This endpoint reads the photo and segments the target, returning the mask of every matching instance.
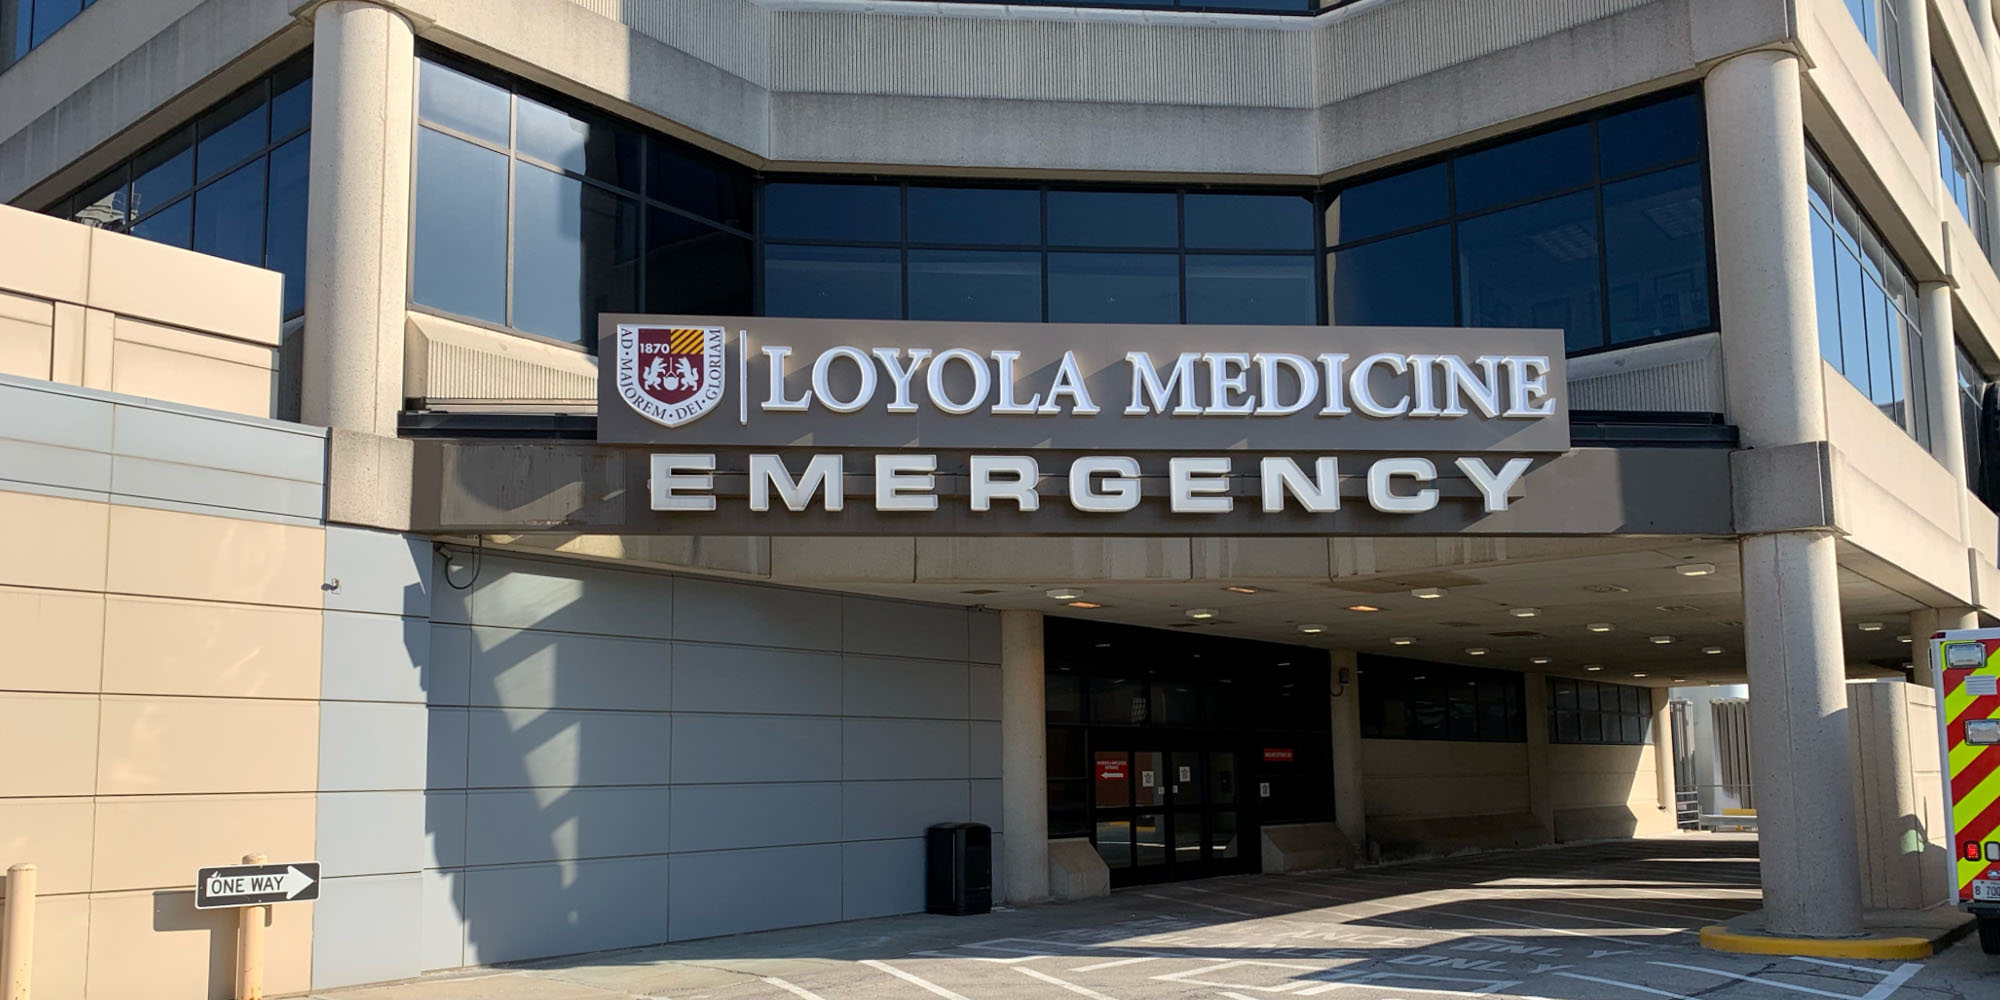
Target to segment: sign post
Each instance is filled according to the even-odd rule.
[[[242,865],[198,869],[196,904],[198,909],[236,908],[240,910],[237,956],[236,1000],[263,1000],[264,935],[273,903],[315,900],[319,896],[320,867],[317,862],[268,864],[264,854],[245,854]]]

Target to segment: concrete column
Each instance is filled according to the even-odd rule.
[[[1976,628],[1980,624],[1977,611],[1967,608],[1920,608],[1909,615],[1909,632],[1912,647],[1910,652],[1913,669],[1912,683],[1925,687],[1936,688],[1936,670],[1931,658],[1930,636],[1940,631]]]
[[[1047,815],[1046,719],[1044,669],[1044,614],[1034,610],[1006,610],[1001,612],[1001,641],[1002,699],[1001,742],[1003,865],[1007,900],[1017,905],[1049,898],[1049,857]]]
[[[1670,689],[1660,688],[1652,691],[1653,703],[1652,729],[1654,744],[1656,769],[1657,799],[1660,809],[1668,815],[1670,825],[1675,822],[1676,790],[1674,763],[1677,751],[1672,724]]]
[[[1356,653],[1351,650],[1332,650],[1329,655],[1331,676],[1331,754],[1334,800],[1337,825],[1359,856],[1366,857],[1366,833],[1359,702],[1359,676]]]
[[[1903,75],[1903,103],[1929,154],[1931,178],[1934,189],[1940,181],[1939,156],[1928,11],[1929,0],[1893,0],[1892,5],[1899,23],[1900,51]]]
[[[1524,677],[1524,707],[1527,744],[1527,773],[1530,811],[1541,826],[1546,842],[1553,843],[1555,839],[1553,784],[1550,769],[1550,750],[1548,684],[1546,676],[1539,673],[1526,673]]]
[[[1996,28],[1993,0],[1970,0],[1969,9],[1979,40],[1990,68],[1996,55],[2000,53],[2000,28]]]
[[[313,126],[308,222],[312,242],[307,262],[301,418],[306,422],[386,437],[396,436],[396,415],[402,404],[403,344],[409,259],[415,71],[413,26],[401,14],[358,0],[335,0],[314,9]]]
[[[1834,534],[1799,531],[1747,537],[1741,541],[1746,649],[1751,711],[1753,778],[1759,824],[1766,926],[1780,936],[1837,937],[1861,934],[1862,903],[1851,756],[1852,738],[1845,690]]]
[[[1719,310],[1725,321],[1723,344],[1727,406],[1745,447],[1766,447],[1825,439],[1824,405],[1813,286],[1799,58],[1789,53],[1770,50],[1747,53],[1716,65],[1706,80]]]
[[[1944,282],[1924,282],[1918,288],[1925,352],[1927,414],[1932,434],[1932,453],[1953,475],[1959,486],[1962,501],[1966,478],[1964,437],[1957,404],[1956,371],[1957,364],[1951,286]]]

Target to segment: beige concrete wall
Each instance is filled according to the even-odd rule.
[[[1946,823],[1935,692],[1931,688],[1893,681],[1851,682],[1847,687],[1854,736],[1855,804],[1865,905],[1878,908],[1917,909],[1939,904],[1952,896],[1948,877],[1951,834]]]
[[[1371,824],[1380,819],[1412,819],[1528,812],[1529,808],[1526,744],[1501,743],[1365,739],[1361,741],[1366,815]]]
[[[283,279],[275,272],[0,206],[0,373],[47,380],[255,416],[272,416],[275,409]]]
[[[124,1000],[135,997],[224,997],[230,992],[236,913],[192,908],[194,870],[259,850],[279,859],[313,857],[318,759],[324,537],[319,528],[0,490],[0,631],[12,648],[0,660],[0,760],[34,762],[0,769],[0,863],[33,862],[40,868],[34,991],[35,1000]],[[267,987],[274,994],[303,991],[309,984],[313,904],[278,906],[269,929]]]
[[[1549,747],[1550,789],[1555,816],[1556,839],[1566,841],[1610,837],[1663,835],[1675,829],[1673,812],[1658,807],[1657,746],[1589,745],[1556,744]]]

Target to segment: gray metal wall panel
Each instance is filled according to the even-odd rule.
[[[300,425],[283,425],[185,408],[165,409],[168,404],[119,402],[114,415],[114,452],[125,456],[308,483],[325,482],[325,433]]]
[[[969,689],[969,714],[971,719],[997,721],[1001,718],[1001,673],[998,667],[974,664],[968,671]]]
[[[847,843],[842,846],[843,919],[857,919],[913,912],[923,909],[925,901],[925,840],[915,839]]]
[[[1001,783],[999,779],[976,779],[969,782],[970,800],[967,820],[987,824],[997,835],[1003,828],[1003,813]]]
[[[666,716],[652,713],[522,709],[473,709],[469,710],[468,787],[565,787],[589,785],[665,784],[669,773],[670,724]]]
[[[106,495],[98,499],[107,499],[111,488],[113,456],[105,453],[60,446],[0,438],[0,482],[17,483],[32,487],[51,487]]]
[[[964,779],[970,776],[968,722],[953,721],[851,718],[842,720],[844,772],[848,780],[902,779]]]
[[[50,383],[0,375],[0,437],[86,451],[112,452],[114,404],[109,396],[80,394]]]
[[[844,782],[840,807],[842,840],[876,840],[919,837],[934,823],[962,821],[970,815],[969,782],[962,780],[851,782]]]
[[[329,587],[324,601],[327,609],[404,616],[429,616],[432,610],[433,570],[432,542],[422,537],[331,524],[326,528],[327,544],[325,571],[329,580],[340,580],[340,587]]]
[[[417,873],[359,877],[328,878],[322,883],[320,899],[313,906],[312,988],[319,989],[416,977],[424,969],[425,933],[424,877]]]
[[[670,936],[678,940],[834,921],[842,918],[842,852],[840,844],[673,855],[668,890],[671,901]]]
[[[662,941],[667,937],[670,885],[668,858],[655,856],[465,870],[466,962],[484,964],[526,958],[632,946]]]
[[[969,715],[968,665],[962,660],[954,662],[845,655],[843,659],[843,714],[853,716],[963,719]]]
[[[432,708],[427,711],[426,788],[435,789],[465,788],[468,781],[469,711],[461,708]]]
[[[675,766],[671,777],[674,783],[722,783],[839,780],[842,776],[841,724],[839,719],[677,714],[674,718]]]
[[[843,599],[843,652],[965,661],[968,658],[969,637],[966,612],[962,609],[870,598],[849,596]]]
[[[994,779],[1000,777],[1001,738],[999,722],[973,722],[970,727],[970,750],[969,757],[970,777],[977,779]]]
[[[337,877],[420,872],[429,860],[424,833],[427,827],[425,792],[418,790],[325,792],[316,797],[316,855],[327,878]]]
[[[666,853],[670,834],[668,789],[664,786],[598,788],[471,790],[466,797],[466,863],[474,866]]]
[[[471,655],[470,703],[475,706],[525,708],[621,709],[640,711],[665,711],[670,708],[672,646],[668,642],[566,635],[533,631],[474,627]]]
[[[985,611],[969,611],[968,616],[969,642],[969,658],[976,663],[996,665],[1000,663],[1000,617],[997,612]]]
[[[323,614],[321,698],[332,700],[358,700],[424,703],[431,687],[438,679],[430,663],[434,633],[428,619],[329,610]]]
[[[424,688],[425,701],[432,706],[463,706],[469,704],[473,633],[469,627],[437,624],[434,620],[430,625],[428,672],[429,676]]]
[[[674,636],[681,640],[806,649],[840,649],[842,596],[838,595],[680,577],[675,583]]]
[[[659,639],[670,638],[672,614],[672,578],[574,565],[557,568],[545,563],[482,557],[467,603],[479,625]],[[454,561],[453,578],[462,581],[474,567],[462,566],[462,557]]]
[[[774,714],[837,715],[840,711],[842,695],[841,658],[837,653],[771,649],[745,646],[725,646],[683,642],[676,644],[673,701],[675,711]]]
[[[430,869],[424,873],[422,879],[422,925],[421,942],[422,966],[424,970],[457,968],[467,963],[465,942],[466,934],[465,882],[462,871]]]
[[[424,793],[426,868],[457,868],[466,865],[468,798],[469,792],[461,790],[432,790]]]
[[[842,785],[836,782],[733,785],[684,785],[672,789],[671,850],[675,852],[709,851],[836,842],[842,839]]]
[[[426,709],[420,705],[388,703],[323,701],[320,705],[319,788],[324,791],[418,789],[426,787],[428,723]]]

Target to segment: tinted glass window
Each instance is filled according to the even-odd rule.
[[[1326,239],[1330,245],[1350,242],[1444,218],[1449,210],[1448,172],[1445,164],[1439,163],[1343,189],[1337,193],[1329,205],[1326,218]]]
[[[647,192],[650,197],[663,203],[744,231],[751,230],[751,185],[747,172],[710,157],[686,150],[656,136],[649,136],[647,155],[648,180]]]
[[[1691,165],[1605,186],[1603,194],[1606,267],[1608,271],[1611,321],[1610,340],[1614,344],[1660,337],[1709,327],[1712,321],[1708,290],[1708,239],[1700,169]]]
[[[269,196],[264,266],[284,274],[284,309],[287,316],[302,313],[304,303],[304,280],[307,246],[308,184],[310,152],[310,135],[302,135],[272,152],[269,161]]]
[[[1180,319],[1178,256],[1162,254],[1081,253],[1052,253],[1048,255],[1048,317],[1051,322],[1178,323]]]
[[[1920,444],[1929,447],[1932,438],[1923,379],[1910,377],[1911,366],[1922,366],[1924,333],[1913,310],[1914,291],[1907,272],[1882,244],[1881,239],[1815,152],[1808,159],[1816,308],[1822,356]]]
[[[194,179],[194,157],[192,131],[183,130],[142,153],[133,162],[132,208],[135,215],[144,215],[190,190]]]
[[[1468,213],[1538,197],[1590,183],[1594,175],[1590,125],[1583,124],[1520,140],[1459,157],[1455,162],[1456,212]]]
[[[765,313],[774,316],[893,319],[902,316],[900,252],[892,249],[770,245],[765,248]]]
[[[310,74],[311,64],[309,59],[300,59],[273,73],[270,84],[272,92],[270,116],[270,129],[273,140],[282,140],[310,126],[312,88]]]
[[[1036,322],[1041,317],[1041,257],[1033,251],[910,250],[908,319]]]
[[[197,179],[204,181],[235,166],[261,150],[268,141],[268,108],[261,84],[238,93],[198,119],[199,140],[196,155]]]
[[[413,291],[415,301],[457,314],[498,324],[506,321],[506,278],[508,163],[506,156],[428,129],[418,131],[418,197],[414,206]]]
[[[653,313],[743,315],[751,314],[754,249],[750,240],[662,209],[649,208],[644,268],[645,310]]]
[[[1088,191],[1051,191],[1048,195],[1048,240],[1051,245],[1064,246],[1136,247],[1177,247],[1179,242],[1176,196],[1170,193]]]
[[[264,264],[263,251],[266,165],[259,160],[239,169],[197,192],[194,201],[192,250],[260,267]]]
[[[767,184],[764,197],[764,233],[767,239],[879,242],[898,242],[901,238],[901,191],[895,186],[881,186],[784,182]]]
[[[637,311],[638,212],[636,203],[572,178],[522,163],[516,168],[513,323],[516,328],[575,343],[595,340],[595,320],[599,313]]]
[[[1333,320],[1339,325],[1383,325],[1448,326],[1456,324],[1453,294],[1450,228],[1441,226],[1334,252],[1331,259],[1330,290]]]
[[[1304,196],[1280,195],[1189,193],[1184,198],[1186,246],[1192,249],[1308,249],[1314,246],[1312,200]]]
[[[511,99],[506,89],[433,62],[423,61],[420,68],[419,113],[424,120],[497,145],[506,146],[510,141]]]
[[[1700,101],[1693,94],[1608,116],[1599,123],[1599,144],[1601,168],[1605,177],[1615,177],[1641,170],[1692,160],[1700,155],[1703,139]]]
[[[1601,344],[1595,198],[1589,193],[1580,193],[1471,219],[1460,225],[1459,248],[1463,309],[1462,322],[1469,326],[1549,329],[1565,329],[1568,349],[1575,352]]]
[[[185,248],[190,247],[193,201],[184,199],[135,224],[131,230],[132,235],[167,245]]]
[[[121,167],[79,190],[68,202],[66,210],[72,220],[90,226],[123,232],[129,220],[129,187],[126,168]]]
[[[909,240],[914,243],[1038,245],[1041,241],[1041,192],[1031,189],[911,187],[908,192]]]
[[[1317,320],[1316,262],[1313,257],[1242,254],[1230,255],[1189,254],[1186,259],[1187,323],[1310,325]]]
[[[33,0],[33,30],[29,47],[38,46],[77,15],[86,4],[81,0]]]
[[[604,122],[562,112],[532,100],[520,98],[516,111],[516,141],[518,152],[571,172],[635,191],[641,186],[642,143],[636,133]]]

